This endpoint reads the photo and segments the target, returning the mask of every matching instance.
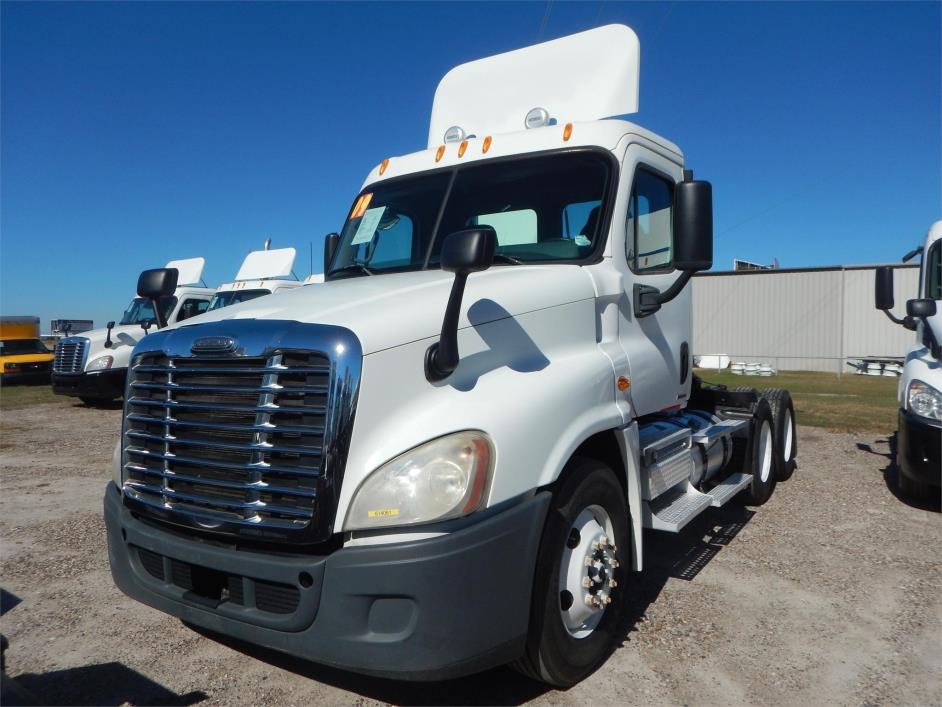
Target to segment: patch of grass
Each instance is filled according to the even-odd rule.
[[[64,399],[60,396],[56,396],[51,389],[51,385],[47,384],[20,384],[16,385],[6,384],[0,387],[0,408],[4,411],[27,407],[34,405],[59,402]]]
[[[897,428],[897,408],[896,394],[898,378],[846,374],[839,378],[836,374],[817,372],[781,372],[775,376],[763,377],[735,375],[727,371],[718,372],[710,369],[697,369],[698,376],[705,382],[730,386],[750,386],[758,388],[784,388],[789,390],[794,401],[797,422],[800,424],[847,432],[863,431],[891,434]]]

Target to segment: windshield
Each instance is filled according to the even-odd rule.
[[[150,301],[140,298],[136,298],[131,301],[120,321],[120,325],[128,325],[149,323],[156,324],[153,307]],[[164,317],[168,319],[177,301],[175,297],[170,297],[161,299],[161,306]]]
[[[248,301],[271,293],[269,289],[255,289],[253,290],[243,290],[220,292],[215,293],[210,301],[209,310],[213,310],[225,307],[230,305]]]
[[[375,272],[413,270],[437,266],[443,238],[452,232],[479,225],[493,226],[497,234],[496,265],[520,262],[573,262],[588,258],[602,237],[600,218],[612,176],[609,157],[597,151],[578,150],[537,156],[480,162],[371,185],[359,195],[346,223],[330,270],[333,277],[355,276]]]
[[[43,353],[50,353],[50,351],[39,339],[28,339],[26,340],[10,340],[0,341],[0,355],[13,355]]]

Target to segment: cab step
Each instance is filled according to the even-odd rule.
[[[656,499],[646,504],[644,510],[644,527],[675,533],[680,532],[685,526],[705,509],[713,505],[713,496],[697,491],[688,483],[679,486],[661,495]]]
[[[733,473],[706,493],[712,500],[711,507],[720,507],[724,505],[738,494],[742,490],[749,486],[753,479],[752,475],[739,472],[740,473]]]

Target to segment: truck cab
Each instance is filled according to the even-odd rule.
[[[214,310],[254,299],[265,295],[283,293],[305,284],[294,277],[292,268],[296,257],[296,251],[293,247],[269,250],[266,246],[264,250],[250,252],[244,260],[233,282],[225,283],[218,287],[209,305],[209,310]]]
[[[378,161],[351,202],[343,228],[325,239],[325,282],[209,312],[191,325],[173,325],[139,342],[132,355],[124,420],[104,501],[112,575],[129,596],[198,626],[339,668],[400,679],[427,680],[460,676],[506,663],[549,685],[570,686],[598,669],[619,639],[630,584],[645,565],[643,528],[677,533],[699,514],[737,499],[760,506],[795,469],[795,416],[787,391],[728,390],[697,382],[692,371],[690,276],[712,263],[712,190],[694,177],[677,145],[619,116],[637,112],[640,44],[630,27],[612,25],[454,67],[435,91],[427,148]]]
[[[51,385],[55,393],[79,398],[89,405],[105,405],[123,395],[129,358],[134,346],[146,335],[157,328],[156,305],[168,323],[180,323],[207,311],[215,290],[201,284],[205,259],[201,257],[168,262],[166,267],[178,270],[180,286],[156,303],[137,297],[132,299],[118,322],[109,322],[107,327],[60,339],[56,344]]]
[[[38,317],[26,316],[0,316],[0,383],[5,384],[13,382],[48,381],[51,371],[53,354],[40,339],[39,322]]]
[[[942,314],[939,310],[942,297],[942,220],[931,224],[923,244],[904,256],[904,261],[921,256],[919,288],[915,298],[906,301],[906,315],[900,318],[892,312],[894,307],[893,270],[888,267],[877,268],[876,277],[876,308],[884,311],[891,320],[914,332],[914,343],[907,352],[898,388],[898,430],[896,446],[896,461],[900,491],[907,496],[921,500],[939,502],[942,485],[942,345]]]

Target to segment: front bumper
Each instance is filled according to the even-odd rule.
[[[88,373],[52,373],[52,384],[53,392],[57,394],[83,398],[110,400],[123,396],[127,372],[127,368],[118,368]]]
[[[942,484],[942,424],[932,422],[901,409],[899,413],[899,420],[897,444],[899,469],[900,473],[912,479],[938,487]]]
[[[28,363],[18,364],[16,369],[4,369],[0,374],[0,380],[2,383],[25,382],[36,382],[49,381],[51,373],[51,362],[36,362],[34,363]]]
[[[320,663],[356,672],[405,680],[447,679],[480,671],[511,661],[522,654],[528,628],[534,567],[550,496],[547,491],[453,533],[426,540],[340,549],[326,555],[272,554],[212,544],[142,521],[123,506],[119,489],[109,482],[104,502],[110,564],[116,585],[132,598],[203,628]]]

